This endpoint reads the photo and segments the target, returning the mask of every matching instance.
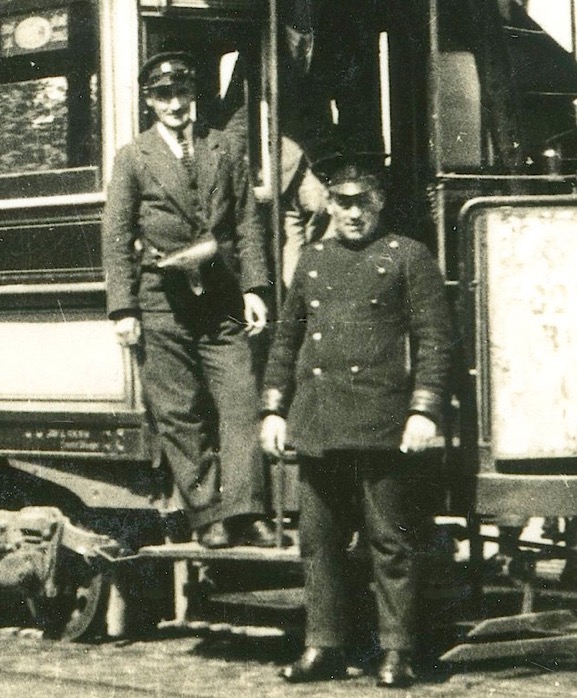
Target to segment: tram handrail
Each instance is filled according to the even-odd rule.
[[[65,206],[103,205],[105,201],[105,196],[103,192],[94,192],[92,193],[83,193],[67,194],[47,196],[17,198],[11,199],[0,199],[0,210],[3,211],[27,209],[50,208],[57,208]]]
[[[453,180],[458,181],[512,181],[533,182],[537,181],[541,182],[558,183],[575,183],[577,179],[576,175],[570,174],[513,174],[479,173],[467,173],[445,172],[436,175],[437,180],[445,181],[449,181]]]
[[[23,295],[46,294],[59,294],[98,293],[106,291],[106,285],[104,281],[96,281],[94,282],[75,282],[67,283],[63,282],[57,283],[29,284],[0,284],[0,295]]]

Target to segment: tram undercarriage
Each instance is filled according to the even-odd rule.
[[[91,510],[71,500],[71,519],[54,506],[30,506],[0,513],[0,589],[3,598],[26,603],[28,622],[41,629],[46,637],[71,641],[141,636],[162,627],[181,628],[191,632],[243,634],[278,634],[299,639],[303,630],[302,565],[299,554],[291,480],[297,467],[293,464],[274,465],[284,469],[288,511],[278,499],[276,517],[280,544],[276,549],[235,548],[211,551],[194,542],[178,542],[178,526],[171,525],[170,514],[156,510]],[[454,516],[438,516],[420,555],[421,601],[420,618],[421,638],[432,662],[438,655],[450,666],[498,658],[517,658],[549,653],[559,656],[571,653],[575,646],[575,561],[577,557],[577,539],[571,519],[566,519],[565,530],[559,530],[558,519],[536,519],[502,527]],[[368,568],[360,533],[351,542],[350,553],[361,589]],[[372,607],[359,608],[358,637],[370,641]]]

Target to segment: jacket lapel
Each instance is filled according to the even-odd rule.
[[[195,204],[184,167],[179,162],[159,133],[156,127],[153,127],[143,134],[140,141],[140,152],[144,165],[150,174],[166,195],[170,199],[180,208],[185,211],[193,212]]]
[[[207,214],[209,213],[210,203],[212,195],[216,188],[219,157],[219,153],[221,148],[221,144],[215,133],[207,129],[206,133],[201,125],[195,134],[194,148],[198,187],[199,193]]]

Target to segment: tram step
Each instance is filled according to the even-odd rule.
[[[241,592],[229,592],[211,595],[210,600],[211,604],[235,606],[266,608],[281,611],[301,611],[304,607],[304,595],[302,587],[296,588],[287,588],[245,591]]]
[[[528,638],[482,643],[467,643],[456,646],[441,656],[441,661],[457,663],[486,661],[487,660],[520,657],[541,657],[548,655],[553,657],[568,656],[574,656],[577,651],[577,633],[552,637]]]
[[[188,560],[202,562],[227,561],[270,563],[300,565],[301,563],[299,548],[294,544],[288,547],[278,548],[261,548],[246,546],[240,546],[213,550],[204,547],[195,542],[169,543],[158,546],[147,546],[139,549],[138,557],[179,560]]]
[[[203,634],[208,633],[226,635],[237,635],[255,638],[274,638],[283,637],[287,634],[283,629],[271,626],[249,625],[236,625],[224,622],[213,622],[202,620],[197,620],[181,622],[172,620],[170,621],[162,621],[158,626],[159,631],[166,631],[175,632]]]
[[[544,636],[556,636],[577,632],[577,617],[571,610],[550,611],[520,614],[514,616],[493,618],[482,621],[469,631],[466,637],[470,640],[483,640],[506,635],[519,635],[523,633]]]
[[[304,623],[304,597],[302,588],[296,587],[285,588],[212,593],[207,597],[202,605],[196,609],[197,614],[197,620],[209,622],[211,632],[218,628],[228,626],[232,628],[261,627],[269,627],[282,629],[284,633],[293,634],[301,634]],[[196,610],[191,608],[193,618]]]
[[[570,609],[519,614],[511,616],[491,618],[479,622],[466,634],[467,641],[452,648],[441,657],[442,661],[457,663],[484,661],[488,660],[541,655],[549,652],[552,656],[572,654],[577,650],[577,616]]]

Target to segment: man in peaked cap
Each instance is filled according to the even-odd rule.
[[[195,71],[187,54],[179,52],[157,54],[145,62],[138,78],[148,106],[158,119],[155,125],[117,153],[103,221],[103,253],[107,279],[108,311],[121,345],[140,345],[141,375],[146,403],[157,431],[162,454],[187,505],[192,527],[198,530],[200,542],[211,548],[238,544],[274,546],[274,533],[267,518],[268,498],[263,461],[258,442],[258,396],[248,337],[259,334],[266,324],[267,310],[264,299],[268,281],[264,234],[253,197],[245,158],[234,156],[225,136],[192,121],[191,114],[195,93]]]
[[[377,684],[384,687],[407,685],[413,680],[413,653],[415,642],[415,558],[417,525],[415,513],[423,505],[414,500],[415,475],[420,466],[412,455],[426,450],[437,435],[449,363],[450,335],[444,285],[433,257],[421,243],[396,234],[385,216],[386,194],[383,179],[383,157],[374,154],[336,155],[317,163],[312,169],[327,183],[334,234],[304,248],[284,304],[265,374],[262,414],[261,442],[266,453],[280,458],[288,441],[296,448],[300,470],[300,541],[305,570],[306,650],[300,659],[280,674],[290,683],[345,678],[347,666],[344,648],[349,640],[352,600],[357,596],[351,588],[346,550],[360,513],[373,567],[382,657]],[[412,366],[407,366],[407,340],[411,346]]]
[[[190,57],[186,52],[164,52],[151,57],[143,64],[139,73],[139,84],[143,90],[147,93],[160,87],[175,85],[179,84],[189,86],[193,89],[195,77],[195,70]]]

